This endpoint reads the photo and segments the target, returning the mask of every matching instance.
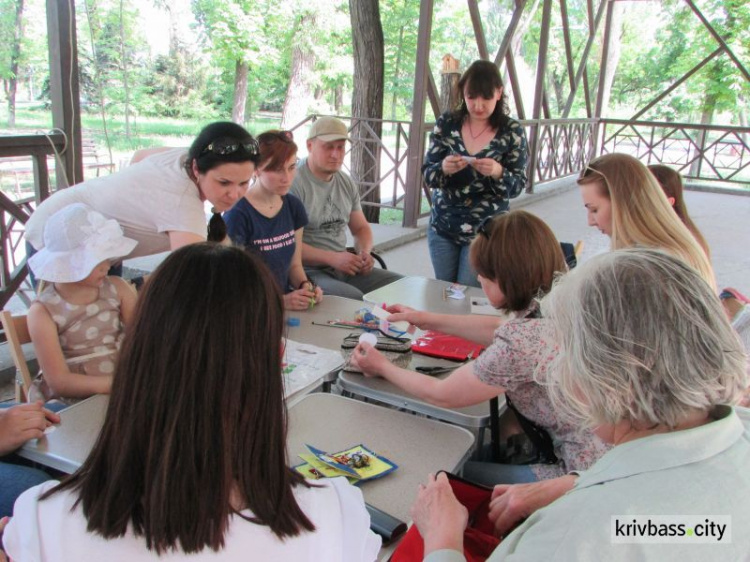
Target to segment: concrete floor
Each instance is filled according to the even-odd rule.
[[[694,192],[684,194],[691,217],[705,237],[712,251],[712,261],[720,288],[728,286],[737,288],[746,293],[750,290],[750,196]],[[547,222],[561,241],[574,242],[584,240],[582,261],[609,249],[609,239],[596,229],[587,225],[586,213],[577,189],[571,189],[547,198],[530,202],[524,206],[511,201],[511,208],[523,208],[540,217]],[[434,276],[427,248],[426,237],[383,252],[383,256],[389,268],[405,275]]]

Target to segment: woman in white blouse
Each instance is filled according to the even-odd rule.
[[[360,491],[340,478],[312,485],[288,467],[286,455],[286,420],[280,350],[284,325],[281,295],[268,269],[256,258],[238,248],[208,243],[185,246],[169,255],[147,283],[132,326],[123,343],[106,418],[99,439],[81,469],[60,484],[53,482],[32,488],[20,497],[2,541],[12,560],[219,560],[372,561],[377,555],[381,540],[369,530],[369,520]]]

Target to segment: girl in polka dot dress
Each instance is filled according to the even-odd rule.
[[[28,311],[28,326],[41,371],[30,394],[41,398],[77,399],[100,393],[110,393],[115,367],[115,360],[123,335],[123,326],[131,320],[137,295],[127,282],[120,278],[107,275],[111,261],[128,256],[136,245],[135,241],[124,237],[119,224],[84,205],[76,203],[60,210],[49,219],[44,230],[45,247],[29,259],[29,265],[38,279],[46,282]]]

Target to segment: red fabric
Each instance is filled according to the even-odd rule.
[[[496,538],[493,534],[494,527],[488,517],[492,490],[453,478],[449,474],[449,478],[453,491],[457,498],[467,509],[469,513],[469,525],[464,534],[464,556],[468,562],[484,562],[500,543],[500,539]],[[416,525],[412,525],[404,536],[391,558],[391,562],[421,562],[424,557],[424,543]]]
[[[465,339],[436,331],[427,331],[412,343],[412,351],[422,354],[430,356],[454,360],[463,361],[470,357],[475,358],[484,350],[483,346]]]

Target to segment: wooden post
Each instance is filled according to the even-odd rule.
[[[459,65],[460,61],[456,59],[450,54],[446,54],[442,57],[440,101],[440,105],[441,113],[455,109],[458,97],[457,86],[460,76]]]
[[[65,132],[67,139],[67,147],[62,156],[63,166],[57,163],[56,181],[58,189],[83,181],[83,168],[82,157],[78,59],[74,3],[69,0],[47,0],[47,17],[50,75],[50,90],[54,127]]]
[[[422,187],[421,165],[423,160],[425,147],[425,102],[429,71],[429,52],[432,23],[434,0],[423,0],[420,4],[420,11],[417,46],[417,57],[415,75],[412,116],[409,136],[406,181],[406,192],[404,200],[404,215],[402,225],[406,227],[416,227],[420,211],[420,194]]]

